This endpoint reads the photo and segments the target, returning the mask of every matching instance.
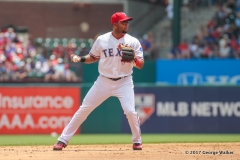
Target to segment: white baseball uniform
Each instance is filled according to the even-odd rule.
[[[69,123],[64,129],[61,135],[58,140],[63,142],[67,144],[78,128],[84,121],[90,113],[104,101],[108,98],[112,96],[118,97],[120,101],[121,105],[128,120],[132,133],[132,143],[142,143],[139,119],[136,110],[135,112],[134,87],[131,75],[133,71],[132,72],[133,64],[131,63],[125,63],[121,62],[121,52],[118,48],[118,44],[127,44],[133,48],[138,58],[143,60],[143,53],[142,48],[140,43],[137,39],[133,37],[126,33],[121,39],[117,39],[113,36],[111,32],[105,34],[98,37],[94,43],[91,49],[89,54],[94,57],[99,58],[99,64],[98,69],[100,74],[94,84],[89,91],[83,100],[82,104],[79,109],[78,109]],[[117,80],[113,80],[109,78],[121,78],[122,79]]]

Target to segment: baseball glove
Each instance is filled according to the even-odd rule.
[[[119,47],[119,48],[122,52],[122,57],[121,61],[124,62],[133,62],[135,58],[135,53],[132,47],[127,45],[123,46],[125,45],[120,44]]]

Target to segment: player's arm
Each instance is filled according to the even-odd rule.
[[[71,56],[71,60],[74,62],[82,62],[88,64],[96,62],[100,59],[95,57],[94,57],[89,54],[84,56],[80,56],[72,54]]]
[[[135,58],[134,62],[133,63],[134,67],[139,68],[137,69],[142,69],[144,65],[144,61],[141,59]]]
[[[136,48],[134,54],[135,59],[134,57],[134,59],[133,66],[139,69],[142,69],[144,67],[144,63],[143,52],[142,47],[139,41],[137,41],[137,44],[135,48]]]

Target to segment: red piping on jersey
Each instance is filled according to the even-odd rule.
[[[118,40],[125,36],[127,34],[123,34],[120,38],[116,38],[113,34],[112,32],[112,35],[114,38]]]
[[[136,56],[138,57],[136,58],[143,60],[144,61],[143,57]]]
[[[118,40],[125,36],[125,34],[124,34],[119,38],[118,39]]]
[[[99,58],[101,57],[99,56],[95,56],[94,54],[90,53],[89,53],[92,57]]]

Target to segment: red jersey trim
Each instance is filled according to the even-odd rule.
[[[91,56],[95,58],[100,58],[100,56],[95,56],[94,54],[90,53],[89,52],[90,56]]]

